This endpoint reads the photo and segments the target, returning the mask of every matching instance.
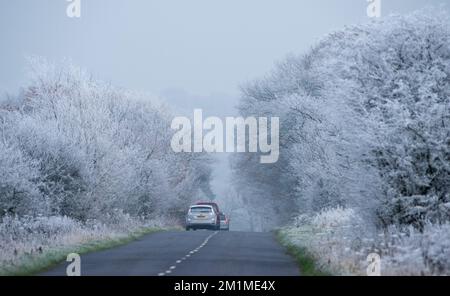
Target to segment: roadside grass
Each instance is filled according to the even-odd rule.
[[[281,245],[285,247],[287,253],[295,259],[300,270],[300,274],[303,276],[331,276],[332,274],[319,268],[317,264],[317,261],[306,248],[299,246],[294,244],[288,240],[285,234],[283,234],[282,230],[276,230],[275,235],[277,240]]]
[[[45,251],[41,254],[28,255],[24,255],[22,259],[18,263],[11,266],[0,266],[0,276],[31,276],[48,270],[66,260],[68,254],[73,253],[82,254],[109,249],[115,247],[127,244],[140,238],[145,235],[165,230],[166,229],[151,227],[145,227],[135,231],[115,238],[100,240],[95,240],[80,244]]]

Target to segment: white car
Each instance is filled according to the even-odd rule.
[[[209,205],[194,205],[189,208],[186,219],[186,230],[194,229],[192,230],[201,229],[209,229],[216,230],[220,229],[220,224],[217,223],[219,220],[215,211],[213,207]]]

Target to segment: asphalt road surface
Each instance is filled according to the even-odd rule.
[[[276,241],[271,233],[237,232],[203,231],[170,231],[150,234],[143,237],[126,245],[107,250],[81,255],[81,275],[89,276],[106,275],[117,276],[121,275],[126,276],[136,275],[143,276],[269,276],[299,276],[299,270],[294,261]],[[58,266],[41,274],[47,276],[66,275],[66,268],[69,263],[64,262]]]

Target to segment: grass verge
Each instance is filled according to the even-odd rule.
[[[290,242],[287,238],[285,234],[283,234],[282,230],[277,230],[275,233],[276,238],[279,243],[286,248],[286,252],[293,257],[296,261],[300,270],[300,274],[303,276],[331,276],[332,274],[328,272],[322,270],[317,266],[316,261],[306,248],[301,247]]]
[[[46,251],[41,254],[35,255],[25,255],[19,263],[14,265],[14,266],[0,267],[0,276],[31,276],[48,270],[66,260],[67,255],[71,253],[85,254],[92,252],[99,251],[127,244],[147,234],[158,232],[163,230],[162,228],[146,227],[116,238],[101,240],[94,240],[89,242]]]

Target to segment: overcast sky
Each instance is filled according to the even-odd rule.
[[[82,0],[82,18],[73,20],[66,16],[67,0],[0,0],[0,91],[14,92],[24,81],[24,55],[38,54],[55,61],[68,56],[77,64],[86,68],[97,77],[123,87],[146,91],[167,96],[176,103],[198,101],[198,105],[208,104],[227,113],[238,93],[238,84],[262,75],[271,69],[274,62],[281,59],[288,53],[302,53],[326,33],[350,24],[366,21],[367,0],[194,0]],[[450,0],[382,0],[382,13],[386,15],[391,12],[403,13],[431,4],[448,3]]]
[[[25,55],[36,54],[57,61],[67,58],[90,71],[96,77],[119,86],[161,95],[178,108],[190,112],[196,107],[205,108],[205,113],[219,116],[232,115],[238,98],[238,86],[244,82],[261,76],[270,70],[275,62],[290,53],[302,53],[327,33],[347,25],[367,21],[366,8],[368,4],[366,0],[129,0],[82,0],[81,19],[69,19],[66,14],[67,0],[0,0],[0,93],[7,92],[15,93],[25,80]],[[429,5],[447,4],[450,0],[382,0],[382,14],[403,13]],[[214,171],[213,188],[219,195],[229,187],[229,174],[225,156],[218,156],[219,162]]]

